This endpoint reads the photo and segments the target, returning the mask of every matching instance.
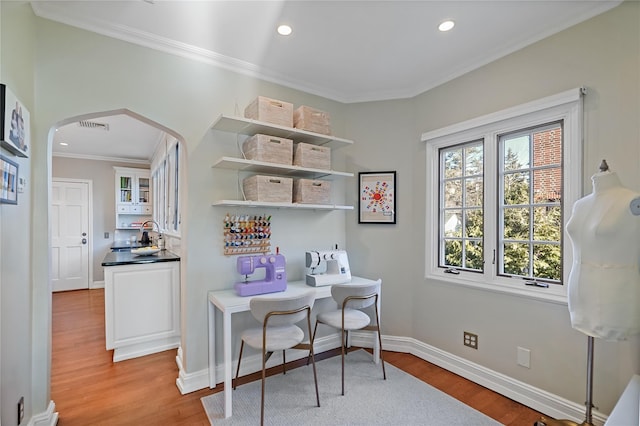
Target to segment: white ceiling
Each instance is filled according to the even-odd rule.
[[[418,94],[621,4],[621,0],[521,0],[339,1],[165,1],[161,0],[109,1],[67,1],[49,0],[32,2],[33,11],[39,16],[119,39],[201,61],[345,103],[413,97]],[[446,33],[439,32],[436,26],[446,18],[456,21],[454,29]],[[286,23],[293,27],[292,35],[285,37],[276,34],[276,25]]]
[[[149,164],[156,148],[163,138],[164,131],[138,119],[138,118],[123,111],[120,111],[114,115],[87,118],[77,122],[73,122],[59,127],[54,134],[52,150],[54,155],[65,157],[118,161],[145,164]],[[64,146],[60,143],[69,144]]]

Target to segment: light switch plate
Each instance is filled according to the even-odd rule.
[[[530,368],[530,350],[522,347],[517,347],[517,364],[524,367],[529,368]]]

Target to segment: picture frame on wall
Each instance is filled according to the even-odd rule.
[[[387,171],[385,172],[359,172],[359,179],[358,196],[359,218],[358,223],[396,224],[396,189],[397,187],[395,171]]]
[[[2,178],[2,184],[0,188],[0,204],[17,204],[18,184],[18,164],[8,159],[8,158],[0,154],[0,175]]]
[[[28,158],[27,152],[30,144],[30,115],[28,110],[5,84],[0,84],[0,145],[8,151],[19,157]]]

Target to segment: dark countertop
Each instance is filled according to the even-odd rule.
[[[102,266],[116,266],[120,265],[143,264],[179,261],[180,257],[167,250],[164,250],[152,255],[141,256],[133,254],[129,251],[109,252],[105,257],[102,263]]]

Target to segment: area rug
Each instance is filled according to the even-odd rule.
[[[339,356],[316,362],[321,406],[316,405],[312,365],[301,367],[288,371],[286,375],[279,374],[267,378],[265,394],[265,424],[270,425],[416,425],[439,426],[492,426],[500,424],[487,416],[393,366],[385,362],[387,380],[383,380],[381,365],[373,363],[371,354],[361,349],[348,354],[345,361],[345,395],[341,396],[341,361]],[[233,394],[233,415],[225,420],[223,414],[224,401],[222,392],[206,396],[201,399],[211,425],[256,425],[260,423],[260,380],[237,386]]]

